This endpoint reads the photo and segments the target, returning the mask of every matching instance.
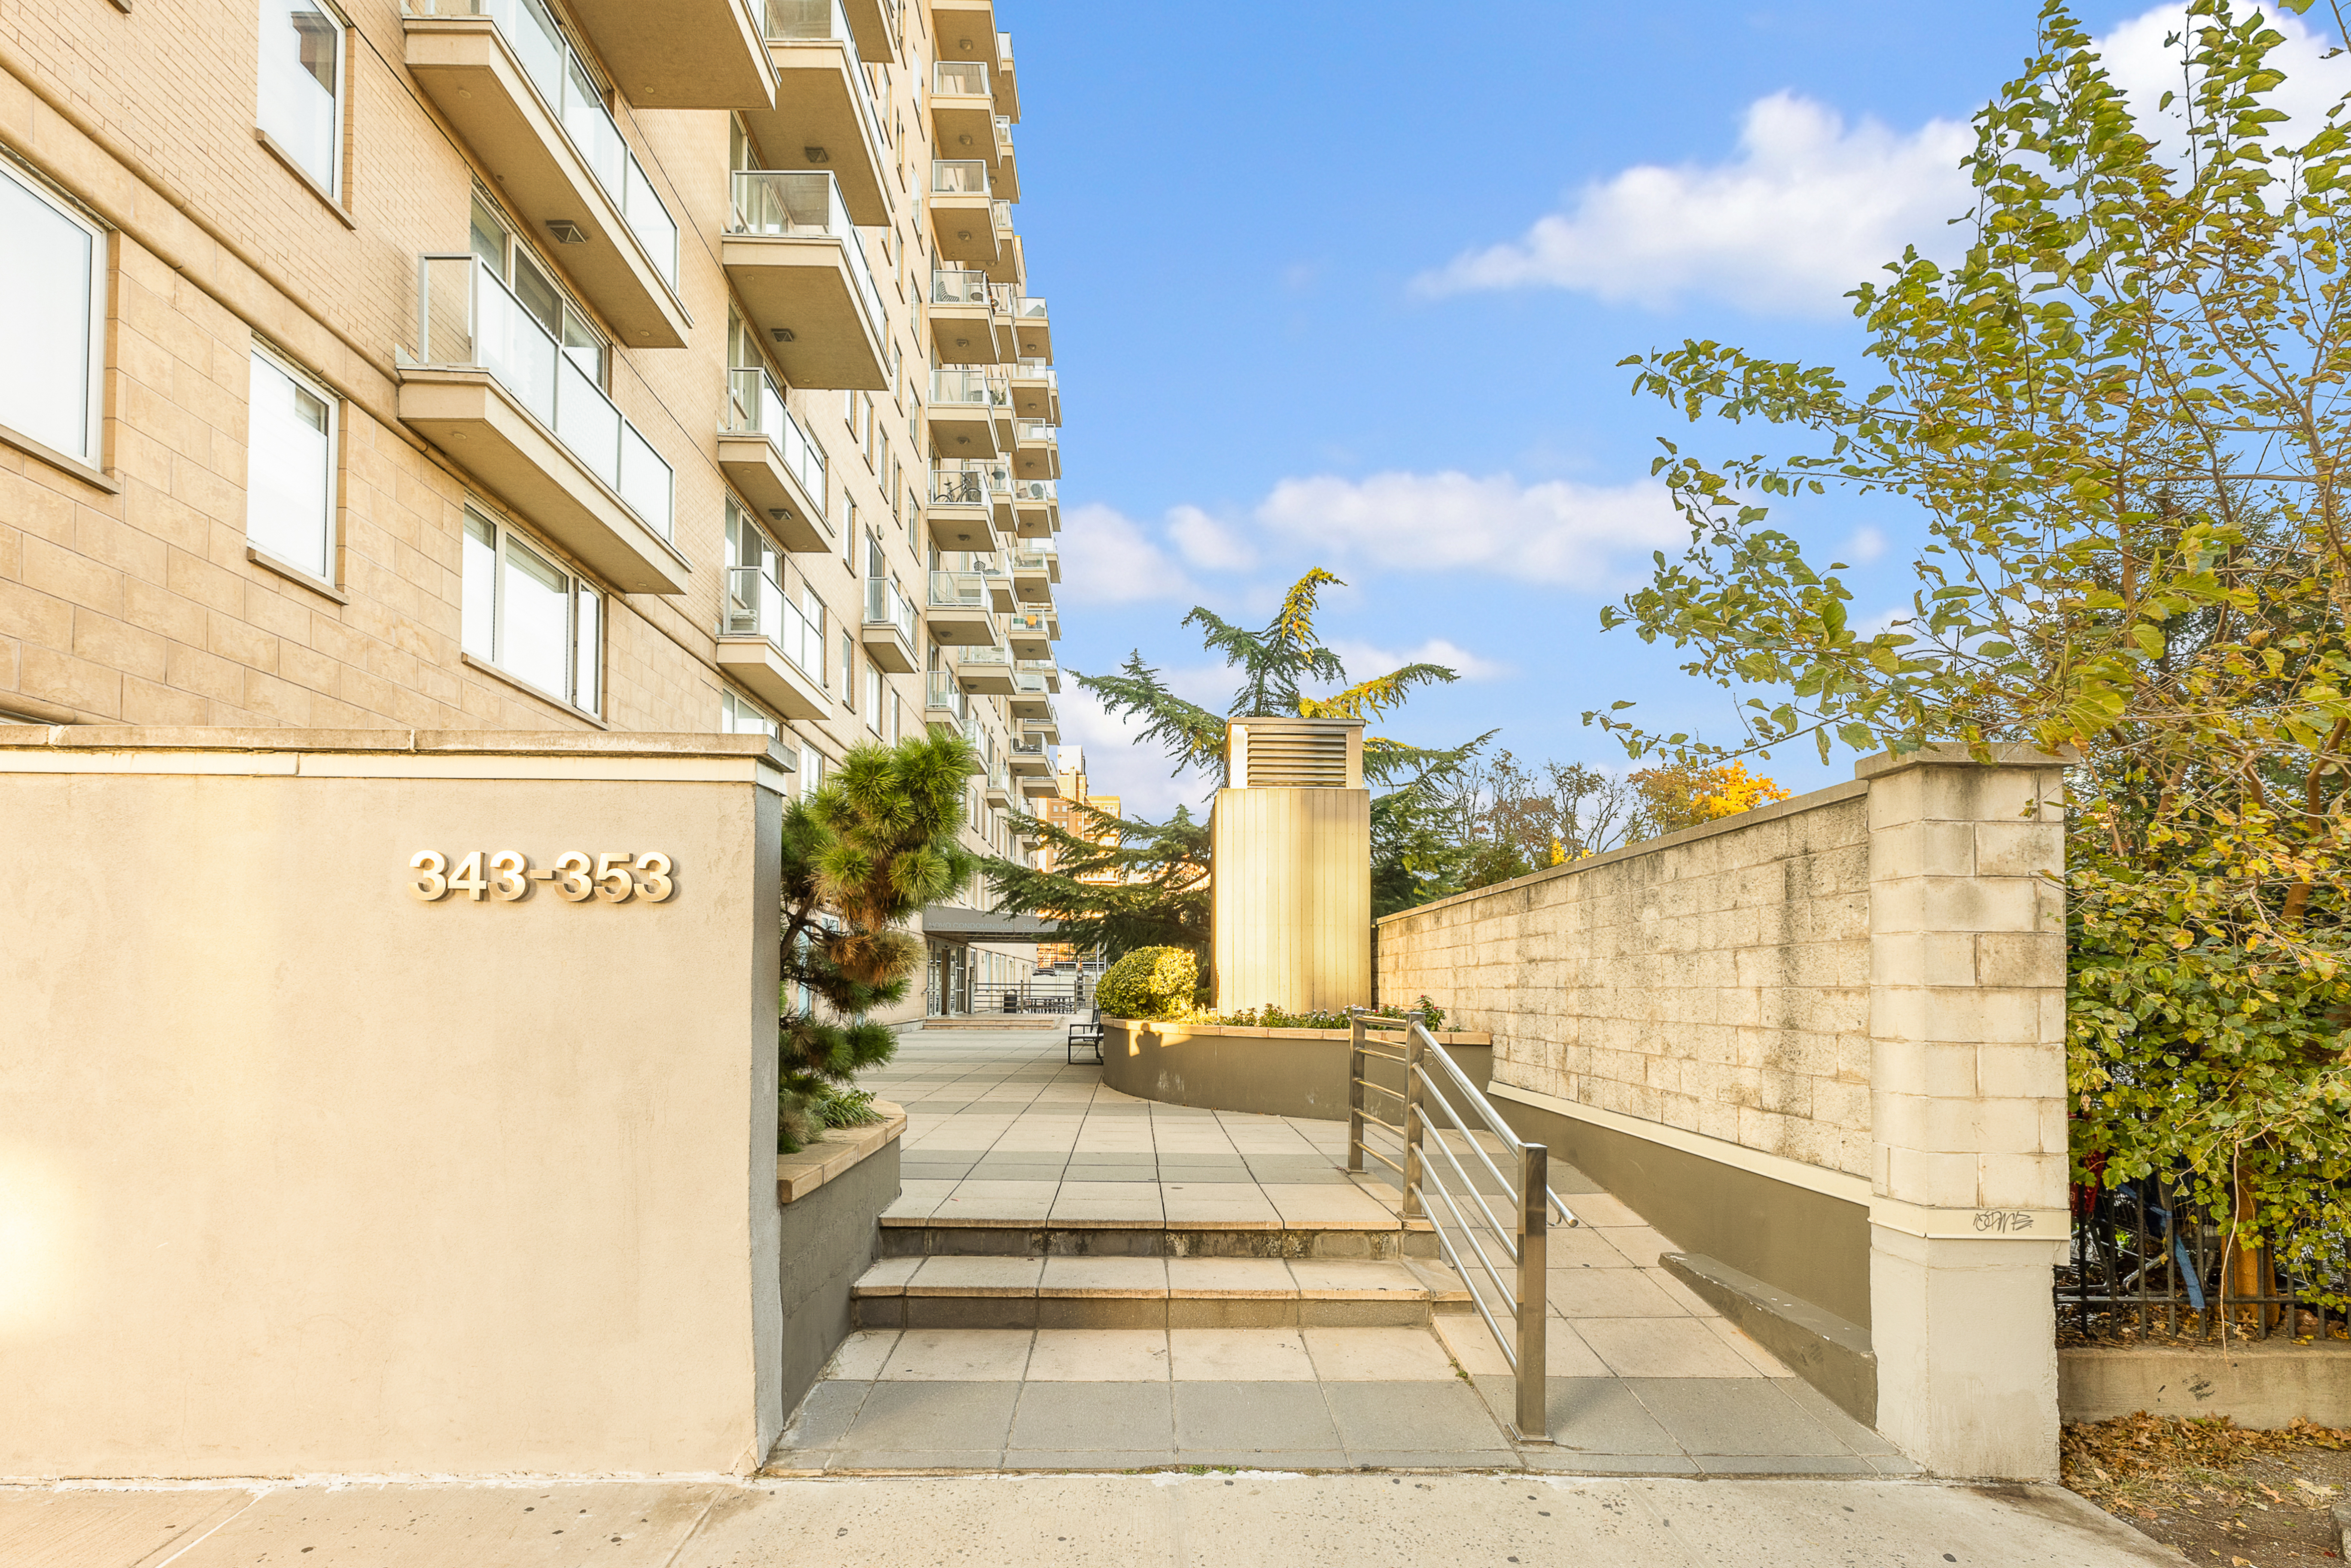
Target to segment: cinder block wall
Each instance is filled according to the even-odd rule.
[[[1980,764],[1956,747],[1861,761],[1854,782],[1384,919],[1377,927],[1380,994],[1434,997],[1456,1026],[1493,1035],[1493,1096],[1521,1130],[1598,1177],[1673,1242],[1818,1308],[1834,1339],[1865,1348],[1840,1396],[1860,1390],[1879,1429],[1936,1471],[1958,1475],[2043,1476],[2055,1471],[2056,1387],[2050,1271],[2066,1241],[2062,758],[2017,752]]]

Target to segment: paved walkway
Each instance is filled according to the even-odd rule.
[[[1373,1568],[1522,1563],[1529,1568],[2136,1568],[2180,1561],[2067,1492],[2034,1488],[1975,1489],[1916,1482],[1593,1480],[1527,1476],[1177,1475],[914,1479],[757,1482],[251,1486],[132,1490],[0,1488],[0,1561],[15,1568],[1282,1568],[1340,1563]]]
[[[1426,1263],[1226,1258],[905,1257],[885,1259],[869,1278],[879,1290],[973,1295],[982,1307],[1029,1309],[1016,1322],[1050,1324],[1046,1301],[1078,1309],[1087,1294],[1117,1295],[1140,1313],[1123,1327],[909,1327],[853,1334],[802,1405],[771,1460],[771,1473],[1119,1469],[1199,1466],[1504,1469],[1648,1475],[1912,1475],[1917,1468],[1843,1413],[1656,1264],[1667,1243],[1626,1207],[1563,1166],[1553,1183],[1584,1223],[1551,1237],[1548,1402],[1554,1446],[1513,1444],[1505,1428],[1514,1400],[1507,1364],[1480,1320],[1457,1303],[1429,1312],[1426,1290],[1402,1326],[1340,1326],[1381,1291],[1411,1291]],[[1105,1089],[1098,1067],[1067,1064],[1060,1034],[926,1030],[906,1036],[895,1061],[862,1082],[908,1109],[904,1196],[888,1218],[943,1226],[1071,1221],[1149,1226],[1361,1226],[1395,1231],[1395,1188],[1343,1172],[1344,1124],[1165,1107]],[[1221,1326],[1196,1309],[1207,1298],[1266,1309],[1257,1326]]]

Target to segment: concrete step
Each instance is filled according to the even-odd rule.
[[[1394,1222],[1315,1221],[1294,1225],[1257,1221],[1201,1224],[1125,1221],[1015,1221],[884,1216],[880,1222],[883,1258],[941,1256],[1042,1258],[1061,1257],[1206,1259],[1312,1259],[1340,1260],[1437,1260],[1441,1254],[1435,1234],[1424,1222],[1400,1228]]]
[[[1458,1276],[1445,1265],[1415,1258],[1374,1260],[1270,1257],[1029,1256],[936,1255],[884,1258],[853,1286],[853,1311],[860,1328],[1270,1328],[1297,1326],[1405,1326],[1429,1323],[1433,1314],[1471,1312],[1469,1297]]]

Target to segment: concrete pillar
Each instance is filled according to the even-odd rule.
[[[2063,759],[2009,747],[1985,765],[1956,747],[1865,760],[1855,771],[1870,783],[1872,1121],[1871,1330],[1878,1367],[1878,1430],[1938,1475],[2017,1478],[2057,1475],[2058,1416],[2053,1274],[2067,1239]]]

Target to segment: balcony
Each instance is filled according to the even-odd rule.
[[[1024,479],[1012,485],[1012,497],[1015,517],[1015,531],[1019,537],[1026,538],[1047,538],[1059,532],[1061,528],[1056,481]]]
[[[960,648],[956,656],[956,674],[965,690],[977,694],[1011,695],[1015,690],[1013,661],[1008,650],[999,644]]]
[[[986,472],[976,468],[941,468],[934,471],[929,502],[924,512],[933,543],[942,550],[987,553],[996,548],[993,512]]]
[[[755,22],[744,0],[569,0],[569,10],[601,58],[611,63],[617,88],[632,103],[648,109],[742,109],[768,106],[775,89]]]
[[[934,61],[929,104],[935,146],[945,154],[956,159],[981,159],[996,163],[996,117],[987,61],[941,59]]]
[[[831,172],[750,171],[734,174],[731,224],[720,245],[725,270],[789,380],[794,386],[832,390],[887,391],[886,315],[860,240]]]
[[[992,265],[999,260],[998,237],[986,159],[935,160],[926,204],[936,254],[949,260]]]
[[[1025,603],[1050,604],[1051,585],[1060,581],[1061,574],[1057,552],[1049,549],[1031,548],[1014,552],[1011,558],[1011,572],[1017,598]]]
[[[988,590],[991,609],[998,614],[1010,614],[1016,608],[1015,598],[1009,578],[998,564],[994,556],[974,556],[972,559],[972,570],[983,578]]]
[[[914,608],[891,580],[874,577],[865,581],[862,640],[869,658],[878,666],[892,673],[911,673],[919,667],[915,656],[917,643]]]
[[[1058,780],[1052,776],[1026,775],[1019,778],[1019,789],[1025,800],[1050,799],[1060,793]]]
[[[1034,739],[1055,745],[1059,744],[1059,730],[1056,723],[1050,719],[1022,721],[1019,733],[1024,739]]]
[[[1001,114],[992,117],[993,150],[991,174],[991,187],[995,193],[1006,201],[1017,204],[1021,200],[1019,172],[1010,120]]]
[[[1042,740],[1031,738],[1015,738],[1008,747],[1007,758],[1009,772],[1019,777],[1050,777],[1054,770],[1046,745]]]
[[[987,805],[1000,810],[1008,809],[1012,803],[1012,789],[1009,772],[1005,759],[999,758],[989,762],[986,775],[985,798]]]
[[[1011,203],[998,198],[990,204],[997,247],[996,259],[984,265],[992,280],[1002,285],[1019,286],[1026,276],[1021,243],[1015,230]]]
[[[842,0],[842,5],[862,57],[878,65],[898,64],[904,30],[903,0]]]
[[[1040,361],[1021,359],[1012,367],[1008,380],[1015,413],[1020,418],[1058,425],[1062,423],[1057,373],[1053,367]]]
[[[716,653],[719,668],[788,720],[817,719],[832,711],[823,674],[824,636],[785,595],[775,578],[759,567],[729,567],[725,618]]]
[[[975,776],[986,773],[990,747],[989,737],[977,716],[966,716],[958,727],[968,747],[967,772]]]
[[[1053,481],[1061,476],[1057,428],[1039,422],[1020,422],[1017,427],[1014,457],[1020,479]]]
[[[933,641],[940,645],[959,646],[990,645],[996,639],[987,580],[979,573],[935,570],[928,573],[928,627]]]
[[[933,371],[926,413],[935,445],[942,454],[956,457],[991,457],[998,453],[998,423],[1011,413],[1009,393],[993,371],[956,368]]]
[[[893,158],[842,0],[763,0],[763,31],[778,85],[772,107],[746,111],[742,118],[768,163],[786,170],[820,164],[834,174],[852,222],[865,226],[887,226],[893,219],[884,178]]]
[[[1014,672],[1014,691],[1008,705],[1013,716],[1019,719],[1040,719],[1050,716],[1050,691],[1058,685],[1058,675],[1050,677],[1039,672],[1016,668]]]
[[[995,95],[998,112],[1009,121],[1018,122],[1020,117],[1015,59],[1009,33],[999,31],[997,35],[998,63],[995,77]]]
[[[925,674],[925,717],[943,716],[945,720],[958,728],[970,718],[970,698],[948,671],[934,670]]]
[[[738,493],[769,520],[778,543],[786,550],[829,553],[836,547],[828,510],[826,458],[821,449],[807,436],[786,405],[783,392],[762,368],[729,371],[728,395],[717,453],[720,467]]]
[[[1013,315],[1019,359],[1050,364],[1053,357],[1047,302],[1042,298],[1024,296],[1016,298]]]
[[[687,562],[672,546],[674,477],[667,463],[486,266],[470,254],[421,257],[417,355],[400,366],[399,418],[523,513],[541,531],[624,591],[673,595],[685,591]]]
[[[555,248],[566,275],[631,348],[682,348],[692,323],[676,295],[678,230],[605,105],[596,82],[538,0],[426,0],[443,8],[404,17],[405,63],[420,87],[488,171],[514,211]]]
[[[1050,643],[1059,637],[1058,622],[1049,611],[1032,608],[1017,612],[1010,615],[1006,623],[1006,638],[1017,659],[1024,662],[1050,659]]]
[[[997,325],[990,308],[987,277],[984,272],[951,269],[935,271],[932,276],[929,315],[935,359],[945,364],[960,366],[998,364],[1011,358],[1012,335]]]
[[[1049,657],[1041,658],[1021,658],[1016,656],[1015,667],[1016,674],[1023,677],[1033,676],[1043,683],[1042,690],[1050,694],[1058,695],[1061,689],[1061,673],[1056,663]]]

